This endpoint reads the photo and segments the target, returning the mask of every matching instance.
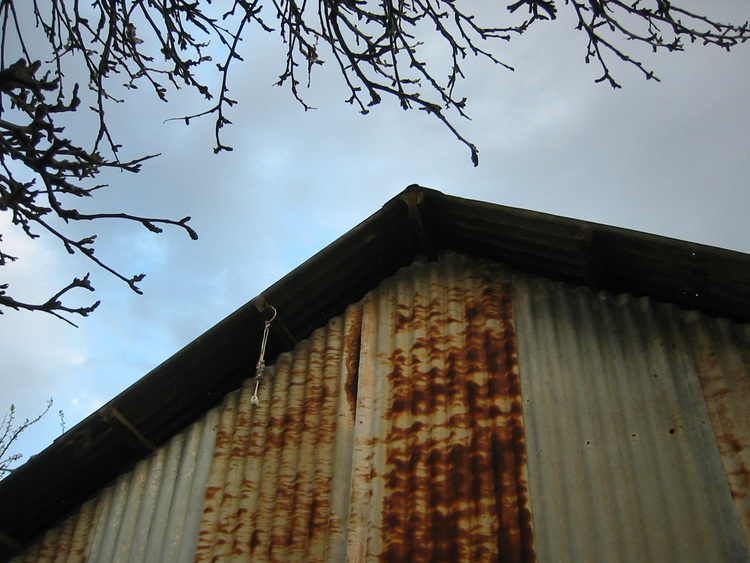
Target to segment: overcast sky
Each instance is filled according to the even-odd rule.
[[[309,99],[316,110],[305,112],[286,89],[271,87],[283,65],[266,37],[248,44],[248,58],[230,85],[240,103],[230,116],[235,124],[226,133],[234,152],[213,155],[211,120],[185,125],[163,120],[192,111],[176,96],[168,106],[141,95],[109,113],[113,125],[130,156],[162,152],[137,175],[117,174],[106,177],[112,188],[98,196],[98,208],[178,219],[190,214],[201,238],[195,243],[176,228],[158,236],[128,224],[84,225],[81,234],[100,233],[96,253],[128,275],[146,272],[142,296],[81,258],[72,258],[52,241],[33,242],[7,230],[8,218],[0,214],[5,250],[23,258],[1,272],[18,300],[40,301],[88,270],[102,305],[76,329],[48,315],[8,311],[0,318],[0,410],[15,402],[20,419],[36,415],[54,397],[53,411],[18,444],[27,456],[44,447],[61,432],[57,411],[62,408],[68,429],[377,209],[412,182],[458,196],[639,230],[750,253],[750,189],[750,46],[741,46],[731,53],[692,45],[685,53],[645,58],[663,82],[648,81],[622,64],[613,67],[624,88],[616,91],[595,82],[599,69],[583,62],[585,38],[573,31],[570,19],[541,25],[506,49],[506,60],[516,68],[515,73],[469,61],[464,88],[472,121],[459,122],[460,130],[480,148],[480,167],[473,168],[468,151],[439,123],[420,112],[404,113],[393,100],[386,100],[365,117],[342,101],[347,97],[333,66],[314,74]],[[750,14],[746,2],[716,1],[745,21]]]

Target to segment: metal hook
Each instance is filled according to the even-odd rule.
[[[277,316],[277,311],[275,307],[269,304],[268,307],[270,307],[273,311],[273,316],[268,320],[264,322],[269,325],[274,321]]]
[[[257,406],[259,403],[258,393],[259,387],[263,379],[263,375],[265,368],[265,362],[264,358],[266,346],[271,324],[277,315],[277,311],[275,307],[269,305],[273,311],[273,316],[268,320],[264,321],[264,329],[262,339],[260,352],[256,367],[256,372],[255,376],[256,382],[254,391],[251,401],[252,406]]]

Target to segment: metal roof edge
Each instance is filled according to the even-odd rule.
[[[616,293],[624,292],[639,296],[650,296],[658,301],[674,303],[683,308],[701,310],[712,316],[723,316],[739,322],[750,322],[750,255],[743,253],[647,233],[552,215],[447,196],[442,196],[440,205],[430,214],[442,228],[437,245],[461,252],[477,254],[503,262],[526,272]]]
[[[9,557],[84,501],[216,404],[253,374],[269,304],[278,311],[266,349],[266,358],[273,359],[344,309],[347,303],[359,299],[381,279],[410,263],[419,249],[409,228],[407,206],[397,195],[375,213],[155,368],[101,408],[72,428],[0,482],[0,561]],[[355,259],[364,255],[368,258],[358,265]]]
[[[253,373],[265,319],[269,317],[270,305],[278,311],[265,355],[270,361],[339,313],[420,254],[435,257],[440,248],[484,256],[528,272],[597,288],[643,295],[746,322],[750,321],[750,255],[622,229],[450,196],[414,184],[390,200],[381,209],[308,260],[143,377],[95,413],[61,436],[50,446],[0,482],[0,559],[9,556],[135,463],[215,405]]]

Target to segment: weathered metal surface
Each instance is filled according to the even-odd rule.
[[[13,559],[13,563],[30,562],[99,562],[103,563],[156,561],[167,562],[192,560],[203,503],[206,481],[212,457],[219,412],[214,410],[170,441],[83,505],[58,526],[51,529],[25,553]]]
[[[440,267],[420,262],[385,282],[365,299],[360,379],[370,391],[359,396],[355,441],[357,448],[355,482],[361,477],[361,489],[368,491],[366,498],[352,499],[352,526],[359,521],[369,522],[367,538],[357,536],[349,529],[353,555],[378,555],[383,561],[477,561],[486,560],[521,561],[533,559],[533,543],[527,494],[523,426],[510,301],[510,286],[494,266],[475,263],[451,254]]]
[[[540,561],[747,561],[748,557],[712,427],[717,419],[737,422],[747,414],[747,395],[741,390],[732,414],[709,417],[694,364],[693,349],[684,320],[685,313],[678,308],[626,296],[609,296],[537,278],[519,276],[514,284],[514,300],[529,463],[530,490],[534,511],[535,542]],[[715,411],[725,409],[711,397]],[[723,437],[724,449],[735,439]],[[746,346],[746,337],[733,345]],[[746,482],[738,486],[746,493]],[[742,441],[749,435],[742,429]]]
[[[260,405],[252,406],[251,399],[256,383],[249,379],[242,388],[228,397],[223,409],[209,482],[195,561],[231,560],[288,561],[341,560],[348,505],[353,415],[352,399],[353,383],[356,379],[361,306],[353,305],[343,317],[335,318],[296,347],[294,353],[283,354],[269,371],[259,391]]]
[[[599,225],[448,196],[414,185],[388,202],[378,212],[259,295],[281,313],[276,321],[287,329],[271,335],[267,357],[277,357],[289,342],[306,339],[313,330],[344,311],[348,304],[358,301],[382,280],[413,261],[415,255],[449,249],[493,259],[529,273],[613,291],[644,295],[746,322],[750,321],[750,256]],[[147,443],[102,420],[102,411],[90,416],[0,483],[0,558],[6,557],[51,526],[140,459],[146,444],[161,445],[241,385],[248,365],[255,365],[263,322],[255,301],[248,303],[118,396],[112,404]]]
[[[723,319],[712,319],[695,311],[685,315],[688,340],[704,395],[734,503],[739,518],[746,546],[750,544],[750,324],[739,324]]]
[[[255,383],[251,379],[198,422],[98,494],[13,562],[26,561],[456,561],[460,560],[545,561],[747,561],[750,524],[750,327],[638,298],[600,294],[540,278],[510,273],[497,264],[446,252],[436,264],[420,259],[377,287],[269,367],[257,408],[250,403]]]
[[[47,531],[41,540],[25,553],[12,559],[12,563],[30,563],[34,562],[45,563],[76,563],[85,561],[87,550],[91,540],[92,530],[92,520],[97,514],[97,500],[91,500],[83,505],[74,515],[68,518],[59,526]]]
[[[244,560],[293,561],[494,559],[529,561],[534,559],[526,474],[524,441],[509,285],[498,267],[450,254],[438,264],[418,261],[317,331],[270,367],[260,393],[260,405],[252,407],[253,379],[226,397],[225,402],[99,493],[15,561],[134,561]]]
[[[273,376],[263,383],[260,406],[251,407],[252,381],[228,398],[222,414],[196,560],[331,561],[356,560],[482,560],[529,561],[535,559],[527,490],[524,442],[509,286],[495,266],[450,255],[438,264],[418,261],[372,291],[361,304],[354,305],[277,361]]]

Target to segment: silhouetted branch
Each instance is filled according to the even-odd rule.
[[[595,80],[620,88],[611,69],[612,61],[636,67],[647,79],[657,79],[653,71],[634,55],[630,46],[645,45],[653,51],[677,51],[694,42],[729,50],[750,38],[748,23],[725,23],[676,5],[683,0],[533,0],[470,2],[463,0],[233,0],[226,3],[191,0],[0,0],[0,210],[12,213],[12,223],[33,239],[37,227],[57,238],[70,253],[80,253],[127,283],[136,293],[142,276],[124,276],[93,255],[95,235],[74,241],[50,222],[51,217],[66,222],[111,218],[138,222],[155,233],[165,224],[182,228],[193,238],[197,236],[184,220],[152,219],[121,213],[82,213],[63,203],[71,197],[90,197],[103,185],[86,186],[106,167],[135,172],[154,154],[128,161],[119,157],[120,146],[107,125],[106,113],[111,104],[127,102],[118,89],[148,88],[162,101],[183,87],[197,93],[209,104],[193,114],[174,117],[187,123],[206,115],[214,118],[215,153],[232,149],[221,138],[236,98],[229,95],[230,73],[242,59],[240,41],[255,30],[277,33],[287,51],[277,85],[286,85],[305,109],[313,109],[306,101],[302,88],[310,86],[313,70],[331,56],[348,90],[346,101],[366,114],[385,98],[395,99],[403,109],[419,109],[439,120],[469,150],[473,163],[478,164],[478,148],[461,133],[455,119],[468,118],[466,98],[457,93],[457,83],[465,78],[462,66],[468,56],[483,58],[504,69],[514,68],[500,56],[499,47],[528,30],[531,25],[559,19],[561,11],[569,10],[588,41],[584,60],[599,65],[602,74]],[[89,106],[97,116],[98,128],[88,151],[82,142],[69,140],[54,122],[57,116],[79,111],[82,103],[79,83],[67,84],[63,62],[70,60],[86,69]],[[18,303],[5,294],[0,306],[88,315],[93,307],[67,310],[58,303],[64,293],[80,286],[73,284],[41,306]],[[0,266],[15,259],[0,252]],[[12,61],[6,60],[8,51],[16,53]]]
[[[89,273],[84,278],[80,279],[76,278],[69,284],[45,302],[40,304],[32,304],[21,302],[5,294],[9,284],[0,284],[0,306],[7,307],[17,310],[38,311],[49,313],[74,326],[78,326],[61,314],[63,313],[75,314],[85,317],[95,310],[99,305],[101,301],[97,301],[91,305],[82,307],[74,308],[63,305],[60,300],[63,295],[72,290],[78,288],[83,288],[91,291],[95,291],[89,280]]]
[[[189,217],[179,221],[141,217],[124,213],[83,213],[65,204],[67,198],[91,197],[102,185],[86,186],[85,182],[97,176],[104,167],[137,173],[143,161],[154,157],[151,155],[130,161],[106,160],[98,151],[87,151],[63,137],[64,129],[55,125],[56,116],[77,111],[80,104],[77,84],[66,102],[59,89],[60,77],[53,80],[36,76],[41,66],[39,61],[29,64],[22,58],[0,72],[0,88],[4,102],[10,102],[10,109],[3,108],[3,117],[0,121],[0,210],[11,213],[11,221],[32,239],[38,238],[37,227],[57,238],[69,253],[81,253],[100,267],[126,282],[134,291],[141,293],[136,284],[143,279],[143,274],[131,277],[124,276],[94,255],[95,234],[75,241],[49,222],[50,217],[65,222],[112,218],[138,222],[151,231],[158,233],[162,231],[161,224],[182,227],[194,240],[198,236],[188,223]],[[63,305],[59,299],[73,289],[82,288],[93,291],[88,274],[84,278],[75,280],[47,301],[37,304],[22,302],[7,294],[8,284],[0,286],[0,314],[3,307],[48,312],[61,319],[65,313],[87,316],[99,303],[84,307],[72,308]],[[31,180],[21,181],[16,178],[18,163],[34,174]],[[0,252],[0,266],[17,258]],[[45,95],[50,92],[57,93],[56,101],[49,103]]]
[[[10,466],[22,459],[23,454],[19,453],[14,454],[10,454],[10,449],[22,433],[30,427],[40,421],[47,413],[53,404],[53,400],[49,399],[43,412],[33,419],[26,419],[18,426],[14,425],[16,414],[15,405],[11,404],[5,414],[0,424],[0,480],[15,469]],[[60,414],[62,420],[63,415],[61,409]]]

